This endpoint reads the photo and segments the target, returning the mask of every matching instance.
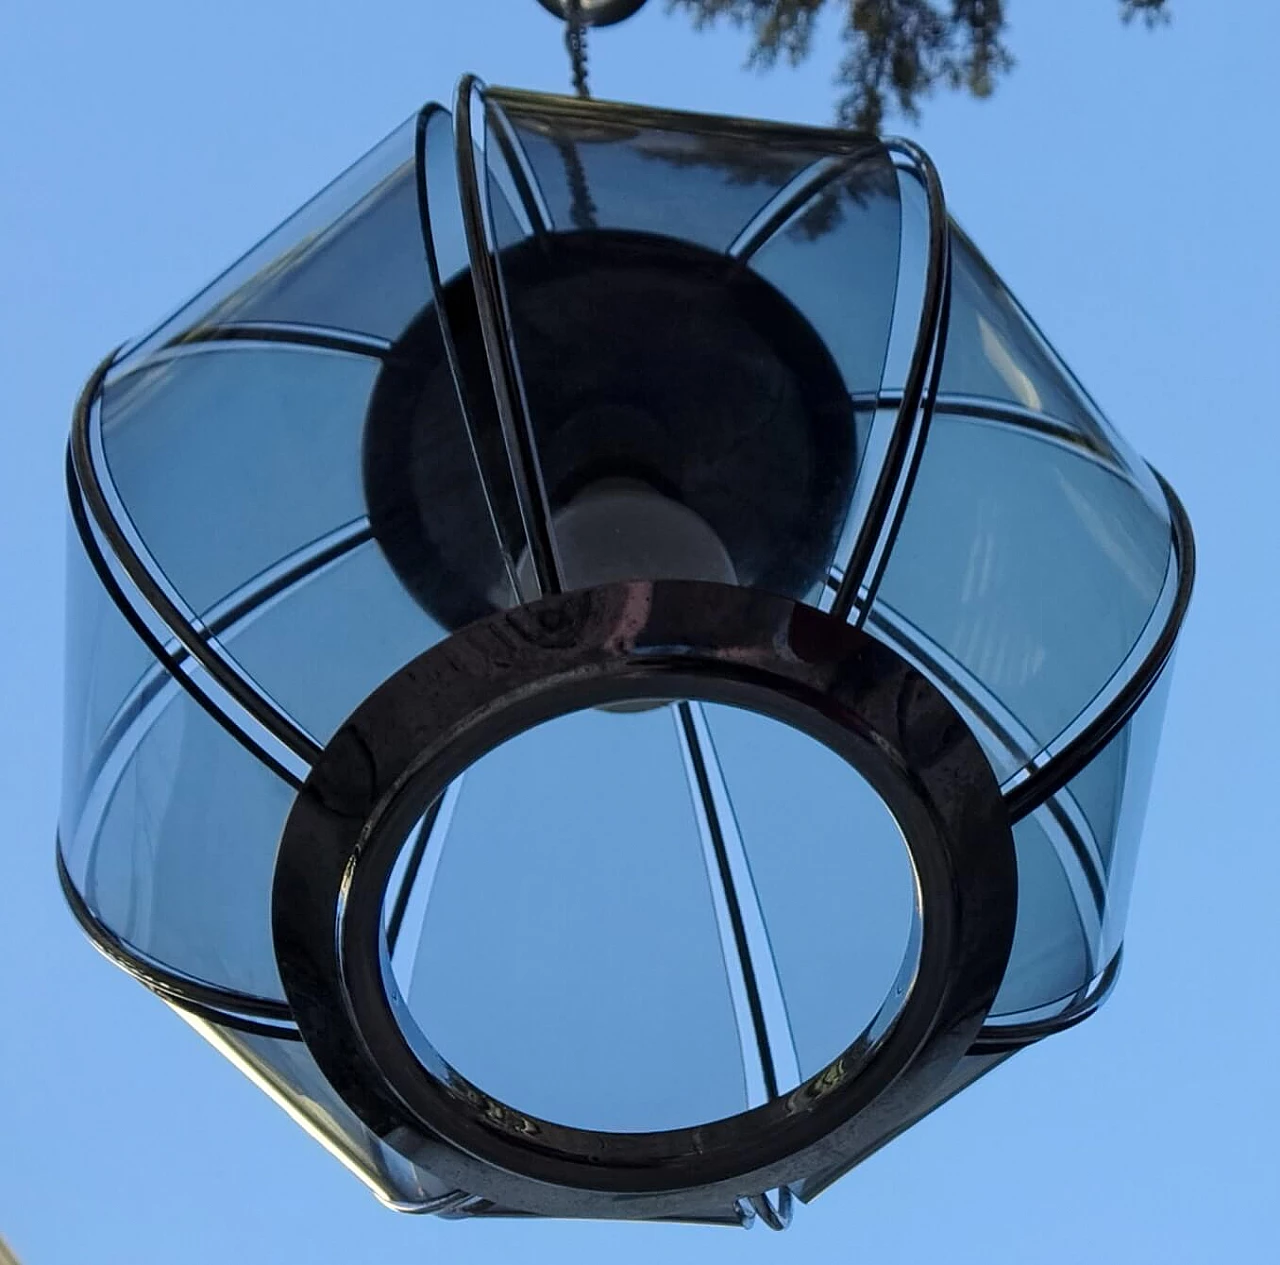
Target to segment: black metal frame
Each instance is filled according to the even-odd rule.
[[[92,373],[76,406],[66,466],[72,519],[89,561],[114,604],[157,661],[227,733],[292,787],[300,780],[186,669],[197,663],[214,688],[302,766],[313,766],[323,755],[318,744],[267,700],[210,642],[218,628],[201,629],[177,606],[117,521],[90,443],[90,415],[115,358],[114,352]],[[889,444],[867,512],[839,585],[836,612],[865,621],[909,497],[937,396],[950,290],[950,225],[937,175],[925,154],[909,142],[887,142],[889,148],[907,159],[927,190],[930,223],[925,295],[916,341]],[[540,504],[536,450],[520,444],[523,404],[514,352],[504,343],[504,301],[470,131],[474,95],[500,116],[501,102],[529,95],[503,89],[483,97],[477,80],[460,84],[456,154],[465,228],[496,396],[507,395],[503,422],[512,480],[526,492],[531,540],[540,522],[548,535],[544,496]],[[1090,723],[1003,797],[1011,820],[1018,821],[1050,801],[1127,724],[1159,678],[1172,652],[1187,610],[1195,572],[1194,538],[1185,511],[1171,487],[1155,473],[1169,507],[1178,584],[1166,620],[1142,661]],[[151,961],[101,923],[71,880],[58,845],[58,873],[74,915],[100,951],[171,1004],[224,1026],[261,1036],[300,1040],[291,1005],[208,985]],[[374,357],[386,357],[384,341],[316,327],[249,323],[203,328],[176,337],[170,346],[244,340],[295,343]],[[1081,1021],[1105,998],[1119,970],[1119,953],[1060,1017],[1031,1024],[986,1026],[974,1039],[975,1052],[1007,1052]],[[424,149],[427,122],[440,107],[429,106],[420,114],[416,154],[419,201],[430,279],[437,296],[441,283],[433,251],[426,195]],[[557,97],[551,102],[565,117],[661,120],[665,113]],[[995,401],[971,401],[967,407],[983,416],[1033,428],[1042,422],[1060,437],[1080,442],[1047,419],[1024,418],[1014,406]],[[707,118],[719,131],[741,129],[743,135],[832,136],[827,130]],[[538,572],[543,590],[554,594],[558,584],[552,540]],[[178,650],[165,645],[147,620],[156,617],[173,632]],[[114,573],[99,538],[137,595],[135,601]],[[765,1203],[775,1219],[784,1220],[785,1188],[776,1205]],[[443,340],[457,379],[455,352],[446,326]],[[514,578],[514,560],[504,545],[504,561]],[[511,141],[500,126],[495,134],[503,147]],[[852,137],[849,159],[865,141]],[[755,1207],[767,1224],[771,1213]],[[471,416],[462,400],[470,434]]]
[[[929,1093],[974,1043],[1005,971],[1016,907],[1016,864],[1006,814],[989,763],[957,713],[928,679],[871,636],[809,606],[735,586],[673,581],[611,585],[548,598],[477,621],[411,662],[374,692],[334,737],[294,803],[277,856],[272,916],[281,976],[308,1048],[340,1094],[372,1130],[413,1159],[412,1137],[447,1140],[458,1154],[432,1157],[431,1168],[455,1184],[501,1203],[556,1215],[617,1215],[623,1196],[629,1216],[668,1215],[714,1195],[769,1190],[803,1179],[821,1153],[864,1145],[876,1126],[860,1114],[873,1101],[890,1111]],[[565,712],[624,700],[690,697],[748,707],[800,729],[842,755],[873,785],[899,821],[914,863],[922,905],[920,963],[901,1010],[878,1041],[856,1044],[801,1087],[730,1120],[657,1134],[600,1134],[533,1119],[470,1084],[435,1052],[399,1002],[385,961],[384,902],[388,878],[408,831],[455,776],[506,738]]]

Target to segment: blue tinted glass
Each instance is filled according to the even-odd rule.
[[[743,1064],[701,846],[669,708],[631,714],[579,712],[516,737],[485,757],[464,776],[437,858],[420,933],[420,938],[407,995],[411,1012],[435,1048],[478,1087],[517,1108],[559,1123],[621,1131],[679,1127],[736,1113],[745,1106]]]
[[[487,136],[494,232],[513,342],[564,582],[573,587],[619,578],[695,578],[744,584],[801,597],[820,590],[848,514],[888,344],[897,271],[899,214],[896,179],[885,152],[835,137],[826,153],[803,131],[744,136],[729,125],[685,132],[640,110],[585,132],[574,110],[499,94],[512,130],[494,113]],[[527,232],[498,193],[499,187],[522,193]]]
[[[85,790],[86,810],[79,830],[62,844],[70,873],[91,911],[115,934],[148,956],[210,984],[275,999],[281,998],[271,934],[269,906],[276,844],[294,792],[243,749],[182,690],[156,672],[157,685]]]
[[[64,680],[63,789],[60,830],[65,841],[73,837],[79,820],[82,798],[100,744],[127,697],[154,660],[120,613],[97,579],[72,526],[68,530],[66,597],[66,668]]]
[[[500,91],[489,93],[490,108],[506,116],[514,142],[533,176],[554,230],[594,228],[623,229],[667,236],[724,252],[769,200],[801,172],[831,151],[793,136],[742,135],[729,119],[694,132],[686,120],[640,109],[628,110],[626,120],[585,119],[573,109]]]
[[[784,998],[801,1080],[812,1076],[840,1055],[868,1026],[886,1001],[896,1011],[895,983],[907,955],[916,900],[914,873],[897,824],[874,790],[839,757],[810,737],[758,715],[722,706],[707,707],[708,721],[752,874]]]
[[[861,507],[879,472],[879,460],[867,461],[890,344],[896,330],[917,325],[917,297],[909,290],[904,301],[899,290],[903,206],[895,173],[885,153],[863,154],[845,176],[822,186],[782,227],[763,240],[749,265],[792,303],[826,346],[854,403],[854,487],[843,491],[835,514],[843,519],[845,529],[833,559],[842,567],[861,519]],[[880,415],[890,420],[896,411],[887,409]]]
[[[1163,505],[1163,496],[1147,465],[1112,427],[1003,282],[967,236],[953,222],[951,235],[953,288],[945,358],[940,383],[941,393],[1005,401],[1051,421],[1073,433],[1079,441],[1122,471],[1155,505]]]
[[[371,335],[395,341],[428,300],[429,291],[417,194],[416,167],[410,150],[400,165],[386,175],[333,224],[318,227],[284,259],[255,277],[206,316],[205,328],[232,321],[301,324]]]
[[[366,534],[360,544],[291,583],[283,592],[267,591],[260,606],[251,608],[220,638],[229,653],[285,712],[322,744],[362,700],[398,668],[442,638],[444,630],[411,599]]]
[[[234,321],[277,321],[324,326],[394,339],[410,316],[427,301],[428,291],[413,183],[415,118],[406,121],[276,229],[196,297],[125,353],[113,376],[129,371],[161,349],[195,331]]]
[[[102,443],[110,475],[132,524],[168,579],[191,608],[200,612],[318,538],[364,515],[360,441],[369,396],[381,363],[376,358],[284,345],[235,344],[203,347],[143,369],[107,388],[103,401]]]
[[[1086,926],[1091,901],[1061,824],[1042,813],[1022,820],[1014,830],[1018,870],[1018,915],[1009,965],[990,1015],[994,1019],[1031,1011],[1077,993],[1093,977],[1096,940]]]
[[[1086,770],[1076,777],[1066,790],[1076,799],[1095,832],[1097,850],[1107,877],[1108,901],[1102,952],[1107,961],[1120,948],[1160,739],[1172,673],[1172,660],[1130,721]]]
[[[1091,412],[1072,383],[1065,378],[1054,359],[1020,311],[1001,280],[960,233],[952,233],[952,310],[941,384],[942,391],[1009,401],[1069,424],[1090,435],[1097,431]]]
[[[783,224],[765,238],[749,259],[751,268],[769,281],[796,306],[830,350],[851,395],[878,392],[883,375],[898,278],[901,210],[896,179],[885,155],[862,155],[844,175],[819,187]]]
[[[1080,773],[1042,807],[1015,827],[1019,872],[1019,912],[1015,942],[1005,982],[992,1013],[996,1017],[1072,1001],[1105,969],[1120,948],[1140,836],[1149,793],[1171,671],[1169,664],[1133,717]]]
[[[1002,779],[1054,738],[1090,705],[1141,637],[1156,635],[1147,624],[1164,588],[1172,544],[1167,516],[1152,506],[1124,477],[1088,452],[1012,420],[990,421],[939,409],[934,417],[914,491],[880,591],[879,602],[905,626],[908,644],[914,628],[939,662],[942,683],[964,708],[966,703],[946,678],[948,661],[970,680],[979,706],[1005,714],[1011,749],[996,762]]]
[[[432,244],[440,279],[446,282],[469,268],[469,260],[457,181],[456,155],[451,114],[442,109],[433,109],[426,120],[424,139],[424,169],[422,173],[422,195],[428,207]]]

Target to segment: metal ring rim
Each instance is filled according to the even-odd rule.
[[[446,1141],[456,1151],[447,1174],[465,1187],[516,1205],[533,1198],[552,1215],[597,1215],[617,1197],[661,1199],[697,1189],[769,1189],[799,1179],[868,1105],[891,1087],[911,1093],[913,1079],[944,1074],[975,1039],[1007,964],[1016,906],[1016,865],[1008,823],[991,770],[961,719],[929,681],[869,635],[799,603],[749,590],[694,582],[634,582],[553,597],[479,621],[419,657],[372,694],[328,747],[290,813],[277,862],[273,914],[280,971],[305,1041],[340,1093],[374,1131]],[[661,692],[756,704],[838,750],[883,795],[904,829],[926,905],[919,982],[876,1057],[847,1080],[839,1060],[787,1096],[717,1124],[660,1135],[594,1134],[533,1120],[459,1082],[442,1059],[432,1078],[399,1029],[384,991],[376,947],[385,879],[400,842],[396,832],[431,788],[421,785],[424,769],[440,789],[478,754],[546,717],[549,694],[557,696],[552,715],[590,704],[602,694],[578,645],[533,651],[578,661],[579,670],[508,704],[500,728],[494,704],[479,708],[483,742],[447,732],[438,744],[448,757],[396,763],[368,744],[385,738],[397,685],[440,693],[439,673],[454,673],[516,622],[549,619],[611,601],[614,616],[647,601],[652,614],[724,631],[729,610],[745,624],[726,636],[732,653],[698,662],[689,644],[639,663],[635,644],[604,653],[614,695]],[[887,717],[889,675],[927,713],[948,718],[971,818],[996,838],[968,838],[974,872],[956,875],[951,850],[923,797],[921,775],[900,750],[868,769],[871,735],[847,738],[849,717],[822,716],[813,700],[775,704],[786,668],[784,652],[818,636],[817,658],[828,675],[867,669],[875,683],[863,689]],[[343,747],[378,772],[374,785],[357,792],[344,769]],[[753,683],[733,634],[758,654]],[[596,652],[618,628],[596,628]],[[751,641],[763,625],[782,635]],[[389,742],[419,742],[404,730]],[[576,1152],[562,1143],[587,1138]]]

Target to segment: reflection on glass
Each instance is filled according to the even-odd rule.
[[[802,596],[821,586],[847,515],[872,409],[854,402],[878,391],[889,336],[898,258],[898,186],[884,151],[866,147],[823,150],[795,139],[743,139],[731,126],[707,135],[595,125],[578,132],[576,120],[505,95],[488,131],[489,184],[505,307],[566,582],[571,586],[632,577],[713,579]],[[522,229],[502,190],[524,198],[530,229]],[[610,557],[595,558],[580,541],[610,539]]]
[[[1164,588],[1171,546],[1167,519],[1119,475],[1086,452],[1010,421],[994,422],[952,413],[944,403],[935,415],[912,498],[880,591],[880,601],[927,640],[989,694],[990,708],[1007,714],[1006,728],[1015,744],[996,771],[1003,779],[1063,731],[1100,692],[1143,633]]]
[[[757,212],[799,173],[831,151],[795,143],[793,137],[773,143],[735,133],[729,122],[720,130],[696,134],[656,124],[645,128],[574,116],[570,110],[501,92],[492,95],[525,155],[555,230],[607,228],[659,235],[724,252]]]
[[[304,1128],[385,1201],[413,1207],[449,1195],[449,1185],[415,1165],[370,1132],[329,1085],[303,1042],[256,1035],[200,1020],[187,1020],[226,1054],[234,1063],[288,1111]]]

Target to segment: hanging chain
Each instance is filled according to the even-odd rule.
[[[597,227],[597,209],[591,194],[586,173],[576,146],[571,138],[566,137],[555,141],[564,165],[571,202],[571,221],[579,230],[588,230]],[[574,87],[579,98],[588,99],[590,95],[587,83],[586,27],[582,11],[582,0],[562,0],[566,25],[565,39],[571,62]]]
[[[583,18],[582,7],[583,0],[563,0],[565,12],[566,25],[565,40],[571,63],[573,86],[578,96],[585,99],[590,97],[587,79],[586,26]]]

